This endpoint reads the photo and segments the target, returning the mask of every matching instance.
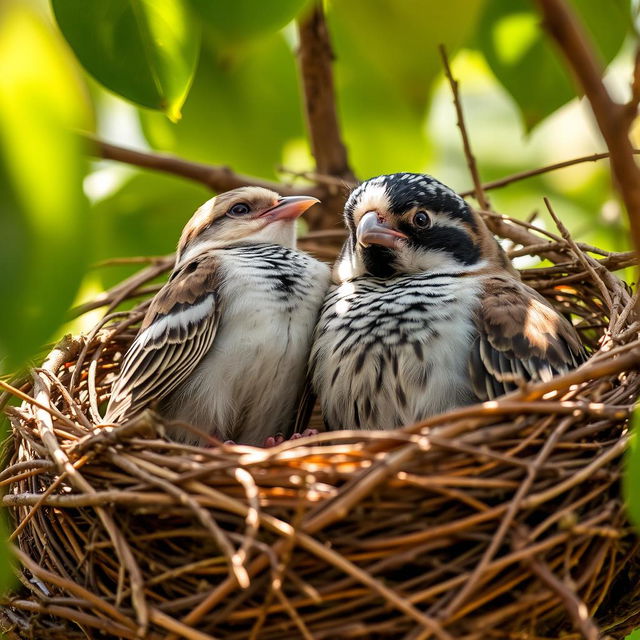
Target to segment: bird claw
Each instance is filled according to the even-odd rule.
[[[286,440],[282,434],[279,433],[274,436],[270,436],[265,439],[264,446],[265,448],[269,448],[280,444]],[[298,432],[295,433],[290,436],[289,440],[295,440],[306,437],[316,435],[320,432],[316,429],[305,429],[302,433]]]
[[[280,433],[278,433],[274,436],[270,436],[266,438],[264,444],[264,448],[270,448],[278,445],[285,441],[284,436]]]

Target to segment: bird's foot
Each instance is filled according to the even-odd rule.
[[[270,436],[266,438],[263,446],[266,448],[274,447],[280,444],[286,440],[282,434],[279,433],[274,436]],[[289,440],[296,440],[305,437],[316,435],[320,432],[316,429],[306,429],[302,432],[296,432],[290,436]]]

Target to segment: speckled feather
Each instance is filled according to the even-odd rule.
[[[215,437],[256,445],[278,432],[287,432],[294,422],[297,399],[301,393],[313,330],[329,279],[328,266],[295,249],[295,217],[317,200],[305,196],[281,199],[278,194],[262,188],[246,187],[219,196],[202,205],[185,227],[178,246],[176,267],[169,281],[154,298],[135,341],[124,356],[119,375],[113,384],[105,422],[124,422],[152,404],[167,418],[190,424]],[[169,436],[180,441],[203,444],[202,436],[178,423],[169,429]]]
[[[319,398],[328,428],[395,428],[462,405],[493,398],[517,387],[518,382],[544,380],[579,365],[586,357],[574,328],[532,289],[524,285],[479,215],[449,188],[427,175],[406,173],[380,176],[364,183],[353,192],[345,208],[345,220],[350,233],[334,271],[334,283],[325,300],[316,332],[310,362],[314,389]],[[360,222],[369,211],[375,211],[381,223],[408,235],[396,248],[360,245],[355,237]],[[413,230],[410,220],[417,210],[427,212],[431,223],[427,230]]]

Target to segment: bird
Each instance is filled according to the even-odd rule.
[[[277,433],[287,433],[294,423],[298,399],[302,391],[314,327],[330,280],[329,266],[296,249],[295,219],[320,200],[304,195],[282,197],[272,190],[256,186],[247,186],[221,193],[201,206],[184,227],[177,248],[175,265],[168,281],[151,301],[135,339],[122,358],[119,372],[112,385],[104,423],[123,423],[153,404],[169,424],[167,435],[175,441],[201,446],[206,444],[207,436],[240,444],[260,445]]]
[[[395,429],[455,408],[496,398],[529,381],[546,381],[581,364],[587,357],[574,326],[538,293],[524,283],[479,214],[451,189],[426,173],[396,173],[370,178],[352,190],[343,212],[348,235],[333,269],[332,279],[315,332],[308,371],[328,429]]]

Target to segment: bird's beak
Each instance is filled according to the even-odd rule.
[[[258,217],[270,219],[269,221],[294,219],[298,217],[313,205],[320,202],[316,197],[302,195],[304,196],[293,196],[281,197],[274,206],[262,212]]]
[[[377,212],[373,211],[369,211],[363,215],[356,230],[356,237],[359,244],[365,247],[374,244],[379,245],[393,249],[397,249],[402,241],[408,237],[404,234],[394,229],[385,223],[379,221]]]

